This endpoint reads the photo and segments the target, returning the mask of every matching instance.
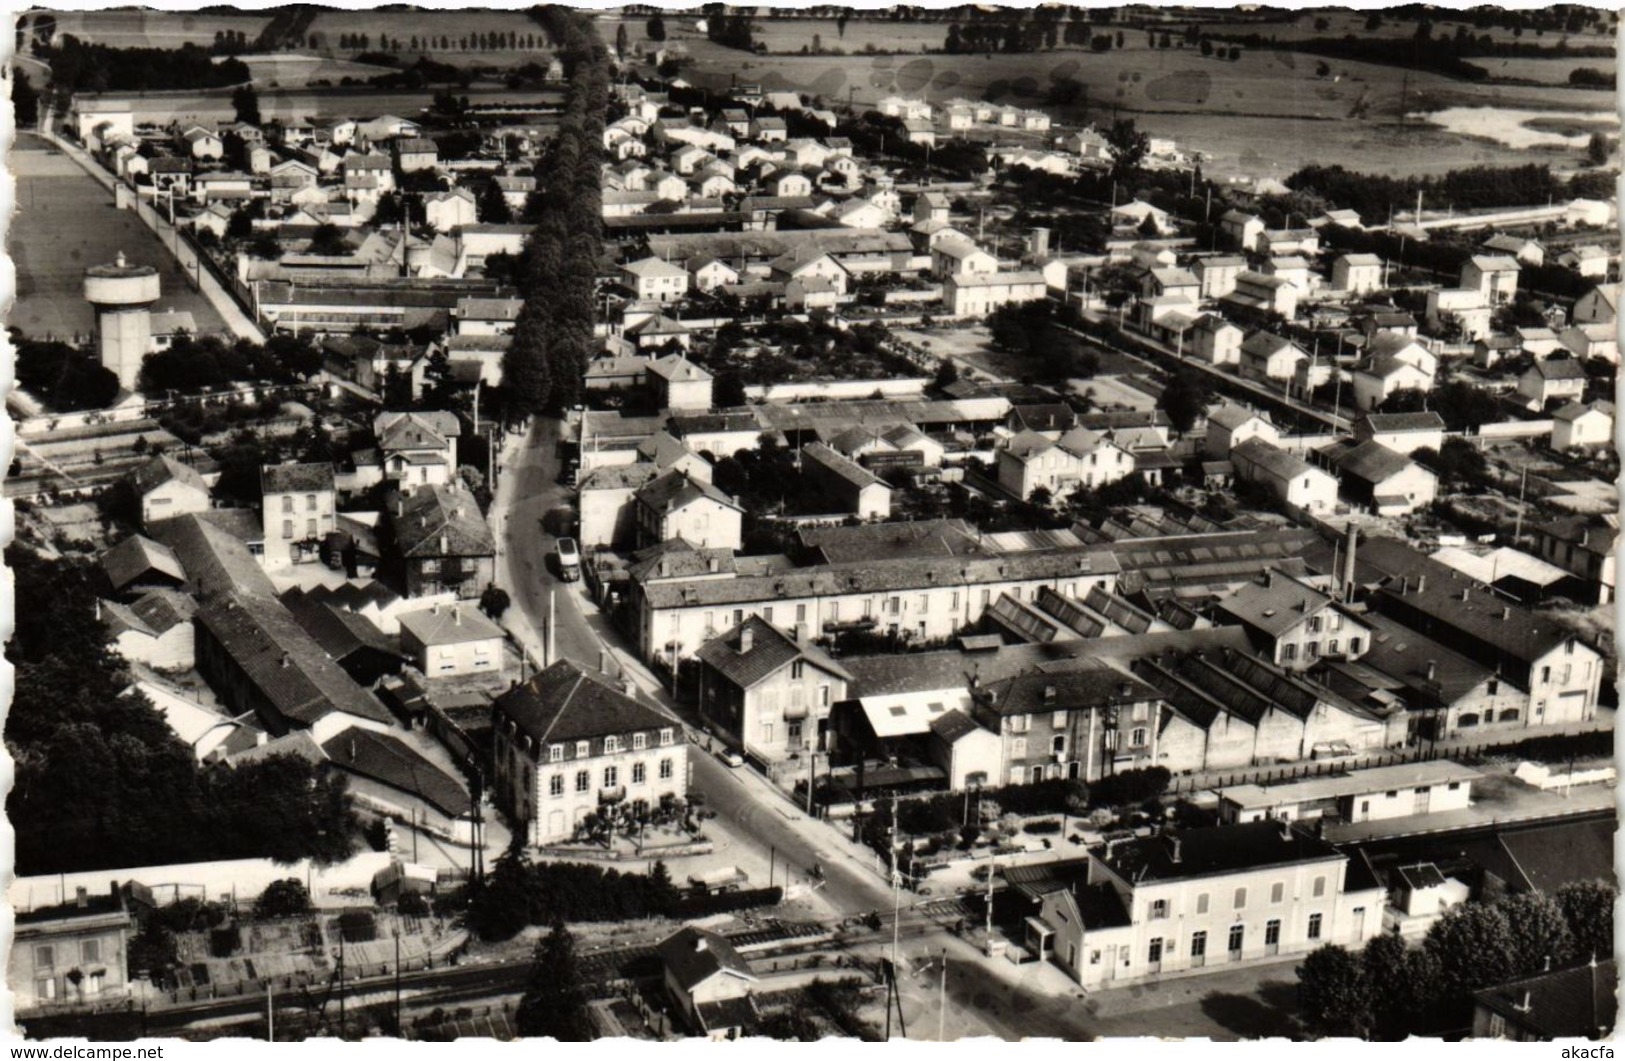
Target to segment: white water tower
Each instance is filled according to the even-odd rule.
[[[102,365],[117,374],[122,389],[134,390],[143,359],[149,353],[151,337],[150,310],[160,297],[159,271],[150,266],[128,264],[121,252],[113,264],[89,267],[85,275],[85,296],[95,309],[97,340]]]

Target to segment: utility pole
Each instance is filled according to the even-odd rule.
[[[398,1037],[403,1035],[402,1020],[402,1001],[400,955],[400,929],[398,921],[394,933],[394,939],[395,961],[394,965],[395,993],[395,1033]]]
[[[267,1041],[275,1043],[274,1018],[274,999],[272,982],[267,978],[266,987],[266,997]]]
[[[554,650],[555,636],[554,629],[556,618],[555,593],[550,590],[548,600],[548,617],[546,629],[544,633],[544,656],[542,663],[544,668],[551,665],[554,660]]]
[[[938,1042],[946,1041],[945,1036],[946,994],[948,964],[947,949],[945,945],[941,950],[941,956],[942,966],[939,993],[939,1017]]]
[[[1519,502],[1515,520],[1515,525],[1513,547],[1516,548],[1521,538],[1521,525],[1523,520],[1528,468],[1527,463],[1522,470],[1520,478]]]

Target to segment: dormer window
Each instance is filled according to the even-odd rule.
[[[673,730],[669,728],[665,728],[660,731],[659,738],[659,742],[661,746],[670,746],[673,742]]]
[[[590,755],[590,741],[577,741],[575,754],[576,758],[584,758]]]
[[[563,745],[557,744],[549,745],[549,762],[555,763],[563,761],[564,757],[564,749]]]
[[[633,736],[633,750],[638,751],[644,750],[647,746],[647,735],[643,733],[638,733]]]
[[[605,737],[604,744],[604,754],[613,754],[621,751],[621,739],[615,736]]]

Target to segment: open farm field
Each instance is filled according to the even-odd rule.
[[[1594,69],[1610,74],[1617,73],[1617,60],[1613,58],[1576,58],[1554,59],[1530,58],[1478,58],[1471,61],[1489,71],[1492,77],[1534,81],[1544,84],[1566,85],[1571,72],[1578,68]]]
[[[16,300],[6,322],[32,337],[54,336],[60,339],[89,335],[94,329],[93,311],[82,295],[84,270],[91,265],[110,262],[121,252],[132,262],[159,268],[162,297],[154,309],[191,311],[200,331],[222,331],[225,326],[207,299],[192,289],[166,246],[131,211],[116,210],[110,193],[69,159],[29,133],[21,135],[7,160],[17,180],[16,207],[7,240],[7,251],[14,259],[17,281]]]
[[[326,81],[336,85],[345,77],[362,80],[391,72],[392,68],[340,59],[293,53],[275,53],[239,57],[249,68],[255,82],[260,86],[283,87],[291,88],[304,86],[314,81]]]
[[[949,23],[941,21],[928,22],[853,18],[848,21],[843,36],[834,19],[794,18],[759,19],[755,25],[755,39],[765,45],[770,53],[797,54],[817,36],[824,52],[831,53],[838,49],[848,54],[860,54],[871,48],[877,52],[921,53],[942,50]]]
[[[1139,117],[1141,127],[1211,155],[1210,173],[1284,176],[1309,161],[1369,170],[1375,157],[1395,173],[1433,173],[1476,162],[1505,163],[1496,143],[1417,120],[1400,121],[1401,108],[1410,115],[1455,107],[1499,107],[1604,120],[1613,113],[1611,94],[1555,87],[1476,84],[1365,63],[1328,60],[1326,76],[1318,76],[1319,58],[1291,52],[1244,52],[1237,62],[1215,60],[1188,49],[1128,49],[1101,54],[1061,51],[1036,54],[946,57],[868,56],[783,56],[750,58],[702,40],[688,44],[693,63],[684,74],[697,83],[724,90],[735,73],[739,80],[759,80],[767,90],[789,89],[863,106],[895,92],[940,101],[960,96],[1042,107],[1051,84],[1068,77],[1086,85],[1087,97],[1080,104],[1048,108],[1057,120],[1079,125],[1124,113]],[[1577,164],[1583,143],[1571,151],[1556,140],[1554,162]]]
[[[236,13],[220,11],[186,13],[135,8],[89,11],[49,11],[49,15],[55,19],[57,36],[70,34],[82,40],[117,47],[178,48],[187,42],[207,46],[214,44],[215,33],[226,30],[244,33],[252,42],[270,21],[270,13],[255,11]],[[44,11],[32,11],[20,16],[30,27]]]

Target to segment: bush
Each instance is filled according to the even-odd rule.
[[[209,936],[210,953],[213,958],[229,958],[238,951],[240,944],[239,933],[235,927],[211,929]]]
[[[397,900],[396,909],[400,915],[412,917],[424,917],[429,915],[430,911],[429,903],[422,894],[414,891],[403,891]]]
[[[1057,819],[1044,819],[1027,823],[1024,827],[1024,832],[1033,835],[1049,835],[1059,833],[1061,829],[1061,822]]]
[[[338,921],[341,935],[345,942],[353,943],[370,942],[377,938],[376,922],[372,912],[365,910],[347,910],[340,915]]]
[[[1122,807],[1154,800],[1165,792],[1172,776],[1168,769],[1158,766],[1153,766],[1110,775],[1094,783],[1090,790],[1090,805],[1098,807]]]
[[[783,900],[783,887],[752,889],[701,895],[690,895],[677,900],[670,912],[671,916],[680,919],[691,919],[710,916],[716,914],[776,905]]]

